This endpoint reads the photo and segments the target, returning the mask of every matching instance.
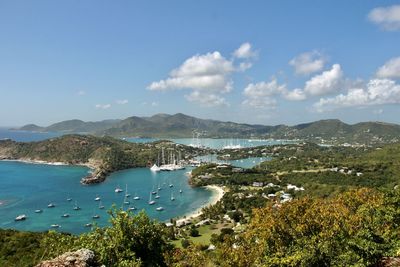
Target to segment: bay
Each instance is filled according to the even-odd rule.
[[[191,213],[209,202],[214,193],[204,188],[191,188],[187,182],[188,177],[185,173],[191,169],[169,172],[152,173],[148,168],[131,169],[115,172],[101,184],[86,186],[82,185],[78,182],[89,171],[86,167],[68,166],[57,166],[37,164],[31,164],[9,161],[0,161],[0,228],[8,228],[33,231],[44,231],[49,229],[53,223],[62,226],[56,230],[77,234],[90,230],[84,224],[95,223],[101,226],[107,225],[109,217],[106,211],[114,204],[119,208],[127,209],[130,205],[123,205],[125,192],[115,194],[114,190],[118,186],[124,190],[126,185],[131,196],[127,200],[137,208],[136,212],[144,209],[150,217],[163,221],[167,221],[171,218]],[[157,202],[154,206],[148,204],[151,190],[157,191],[157,187],[162,188],[159,192],[160,199],[153,199]],[[24,221],[14,221],[15,216],[25,213],[28,218]],[[99,209],[100,202],[94,200],[97,196],[101,198],[101,203],[105,208]],[[76,201],[81,210],[77,211],[73,210]],[[54,203],[54,208],[47,208],[48,203]],[[160,205],[165,209],[161,212],[156,210]],[[71,217],[65,218],[61,216],[67,212]],[[42,209],[43,213],[35,213],[35,209]],[[140,196],[140,200],[133,200],[134,195]],[[99,215],[100,219],[93,219],[92,215]],[[171,202],[171,192],[176,200]],[[66,200],[72,198],[71,202]],[[173,187],[168,186],[173,183]]]

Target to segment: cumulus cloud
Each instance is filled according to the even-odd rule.
[[[243,43],[238,49],[233,52],[233,56],[236,58],[242,59],[246,59],[253,58],[257,56],[257,54],[252,48],[251,44],[247,42],[245,43]]]
[[[315,96],[325,95],[336,92],[340,89],[343,84],[343,73],[339,64],[334,64],[331,69],[324,72],[313,77],[307,81],[304,88],[304,92],[310,95]]]
[[[124,100],[117,100],[116,103],[120,105],[123,105],[128,104],[129,101],[126,99],[122,99]]]
[[[229,92],[231,89],[229,76],[234,70],[233,63],[223,57],[218,51],[212,53],[208,53],[204,55],[196,55],[188,59],[179,67],[170,72],[170,78],[151,83],[148,87],[149,90],[160,91],[183,89],[205,90],[221,92]]]
[[[295,89],[291,91],[287,91],[283,93],[284,98],[291,101],[299,101],[304,100],[306,99],[306,95],[304,91],[302,89],[298,88]]]
[[[289,65],[293,66],[296,74],[304,75],[308,75],[322,70],[324,68],[325,60],[320,53],[316,51],[311,51],[313,52],[306,52],[299,55],[292,59],[289,63]]]
[[[210,94],[205,94],[201,92],[197,91],[193,91],[190,95],[185,95],[185,98],[190,102],[194,102],[198,103],[202,106],[206,107],[225,106],[229,106],[229,104],[224,97],[221,96],[216,94],[208,93]]]
[[[244,90],[243,93],[246,98],[241,104],[257,108],[263,108],[270,109],[276,107],[276,99],[273,97],[275,96],[286,93],[287,89],[285,84],[279,84],[277,80],[274,78],[269,82],[250,83]]]
[[[392,31],[400,30],[400,5],[392,5],[394,6],[383,7],[373,8],[368,15],[368,19],[374,23],[378,25],[383,29],[385,30]]]
[[[158,91],[163,91],[185,89],[191,89],[192,93],[185,97],[190,101],[197,102],[206,106],[210,106],[217,105],[225,101],[216,101],[216,96],[219,100],[224,99],[219,95],[232,91],[232,82],[230,76],[235,70],[232,61],[226,59],[218,52],[214,52],[203,55],[196,55],[188,59],[179,67],[170,72],[170,78],[151,83],[148,87],[149,90]],[[206,99],[210,100],[209,104],[205,105]]]
[[[239,65],[238,70],[242,72],[243,72],[252,67],[253,64],[250,62],[241,62]]]
[[[392,79],[400,78],[400,57],[396,57],[398,58],[393,58],[386,62],[383,66],[379,68],[376,74],[377,77],[382,78],[394,78]]]
[[[184,96],[189,102],[195,102],[203,106],[208,106],[229,105],[223,95],[232,91],[233,87],[232,74],[236,72],[242,72],[252,67],[251,59],[257,54],[253,51],[250,43],[244,43],[235,51],[233,59],[227,59],[217,51],[200,55],[193,56],[186,60],[177,68],[171,71],[169,77],[165,79],[153,82],[147,87],[148,90],[157,91],[189,90],[192,91]],[[234,58],[235,58],[243,60],[239,64],[234,64]]]
[[[102,110],[109,109],[111,106],[111,104],[96,104],[95,107],[97,109],[104,109]]]
[[[346,107],[369,106],[373,105],[394,104],[400,104],[400,86],[395,81],[388,79],[373,79],[366,84],[364,88],[353,88],[348,90],[347,94],[340,94],[335,97],[327,98],[321,98],[318,102],[314,104],[314,108],[319,112],[322,112],[339,108]]]

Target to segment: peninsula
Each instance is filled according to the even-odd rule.
[[[99,137],[88,135],[81,135],[73,134],[59,137],[38,142],[17,142],[10,140],[0,140],[0,160],[14,160],[30,162],[54,164],[83,165],[88,167],[93,170],[90,174],[81,180],[81,184],[90,184],[103,182],[109,174],[115,171],[131,168],[151,166],[158,158],[162,149],[166,151],[182,155],[183,158],[190,158],[198,155],[204,153],[206,149],[192,147],[174,143],[169,141],[158,141],[151,143],[132,143],[122,140],[109,137]]]

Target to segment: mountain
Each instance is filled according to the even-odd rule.
[[[51,125],[47,127],[41,127],[34,124],[29,124],[22,127],[17,130],[31,131],[52,132],[78,133],[92,133],[110,128],[121,120],[106,120],[95,122],[85,122],[81,120],[73,119],[75,120],[68,120],[56,123]]]
[[[18,129],[18,130],[27,131],[35,132],[39,132],[44,130],[44,128],[34,124],[30,124],[26,125]]]
[[[27,125],[19,129],[26,130],[31,129],[35,131],[49,131],[73,133],[89,133],[101,136],[109,136],[124,137],[133,136],[167,138],[175,138],[192,137],[194,133],[198,133],[201,137],[222,138],[248,138],[252,137],[263,138],[290,139],[299,139],[323,143],[372,143],[395,142],[400,140],[400,125],[378,122],[363,122],[352,125],[343,122],[339,120],[323,120],[291,126],[283,125],[270,126],[218,121],[209,119],[201,119],[180,113],[172,115],[166,114],[159,114],[149,117],[141,117],[135,116],[129,117],[123,120],[107,120],[96,122],[86,122],[79,120],[69,120],[54,124],[47,127],[41,127],[34,125]]]

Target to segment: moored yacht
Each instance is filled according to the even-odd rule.
[[[15,221],[22,221],[27,219],[27,216],[24,214],[20,215],[18,215],[15,219]]]

